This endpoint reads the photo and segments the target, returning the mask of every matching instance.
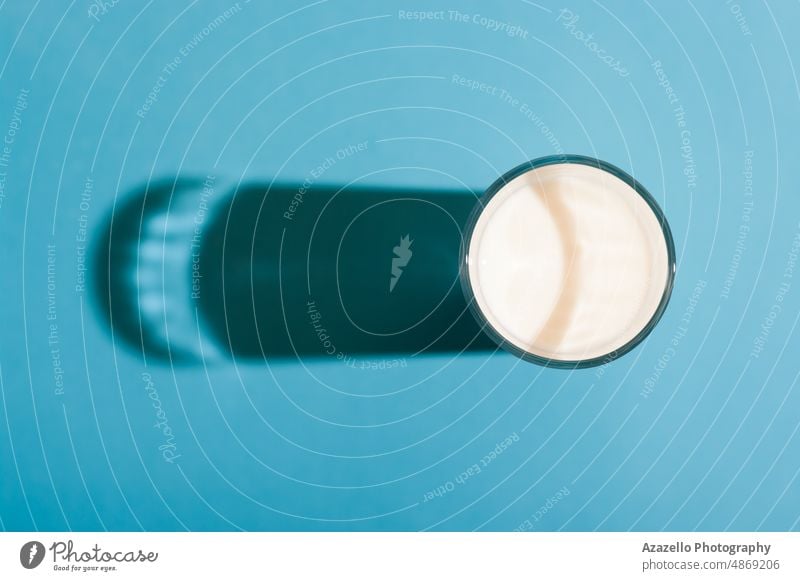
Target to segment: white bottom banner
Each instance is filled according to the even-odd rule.
[[[453,579],[459,580],[576,579],[624,580],[631,579],[800,579],[800,533],[6,533],[0,534],[0,580],[65,578],[78,579],[187,579],[198,578],[307,580],[317,578],[353,581]]]

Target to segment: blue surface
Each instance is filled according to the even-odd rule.
[[[800,12],[797,3],[671,3],[575,2],[567,7],[526,2],[458,3],[466,21],[450,15],[451,5],[431,0],[398,6],[359,2],[119,3],[1,2],[0,10],[0,132],[7,137],[0,214],[2,244],[0,384],[0,525],[7,530],[418,530],[721,530],[800,529],[800,402],[797,323],[800,316],[798,128],[800,92],[792,55],[800,54],[800,39],[792,32]],[[288,364],[224,363],[174,368],[143,362],[126,344],[114,343],[88,292],[76,290],[81,215],[85,215],[91,245],[114,204],[149,177],[214,174],[225,180],[269,178],[298,183],[338,148],[365,141],[367,150],[335,164],[325,173],[324,182],[483,189],[498,175],[525,160],[562,151],[600,157],[630,172],[654,194],[670,219],[678,256],[676,287],[665,317],[643,345],[606,367],[570,372],[544,369],[503,354],[416,358],[390,370],[352,369],[334,360]],[[178,457],[165,462],[163,435],[149,393],[156,389]],[[64,392],[58,392],[48,334],[55,323]],[[398,11],[442,11],[440,20],[414,21]],[[48,298],[48,247],[52,243],[55,269]],[[137,116],[162,74],[157,101]],[[87,179],[93,180],[88,206],[80,206]],[[509,24],[495,31],[476,14]],[[487,84],[474,90],[456,81],[463,78]],[[506,439],[502,452],[480,462]]]

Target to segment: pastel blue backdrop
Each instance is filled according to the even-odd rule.
[[[0,316],[0,526],[7,530],[797,530],[800,526],[800,390],[798,386],[800,159],[797,3],[771,2],[500,2],[314,2],[39,2],[0,2],[0,134],[5,138],[0,213],[2,260]],[[675,291],[665,317],[647,340],[626,357],[603,367],[572,372],[540,368],[503,353],[412,358],[406,366],[386,370],[354,369],[330,359],[278,364],[246,360],[175,367],[148,361],[110,335],[89,291],[76,291],[81,216],[86,216],[88,244],[95,243],[112,207],[148,178],[214,174],[222,181],[278,179],[298,183],[339,148],[364,141],[368,147],[328,168],[322,182],[482,190],[500,174],[525,160],[560,152],[598,156],[626,170],[648,187],[664,209],[674,232],[678,261]],[[142,375],[149,372],[180,458],[164,461],[164,437]],[[55,312],[59,350],[55,363],[50,342],[50,314]],[[462,476],[477,462],[481,472]]]

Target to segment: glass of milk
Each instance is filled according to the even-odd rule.
[[[665,215],[645,188],[631,176],[615,166],[590,157],[561,155],[536,159],[516,167],[495,181],[480,199],[466,225],[462,244],[460,280],[473,314],[489,336],[502,347],[525,360],[553,367],[589,367],[610,362],[631,350],[649,335],[667,307],[675,274],[675,252],[672,236]]]

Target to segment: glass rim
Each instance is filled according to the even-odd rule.
[[[625,171],[609,163],[594,157],[571,154],[559,154],[532,159],[517,166],[503,174],[492,183],[477,201],[466,223],[462,240],[459,262],[459,276],[463,293],[473,316],[487,335],[500,347],[523,360],[547,367],[570,369],[595,367],[618,359],[638,346],[653,330],[665,312],[672,293],[676,272],[676,257],[673,237],[665,214],[655,199],[643,185]],[[547,358],[523,349],[504,337],[486,317],[476,299],[469,273],[469,260],[472,235],[481,215],[493,197],[514,179],[528,172],[545,166],[561,164],[578,164],[594,167],[615,176],[633,189],[647,204],[655,216],[660,226],[667,251],[667,275],[662,296],[652,316],[634,337],[621,346],[605,354],[587,359],[569,360]]]

